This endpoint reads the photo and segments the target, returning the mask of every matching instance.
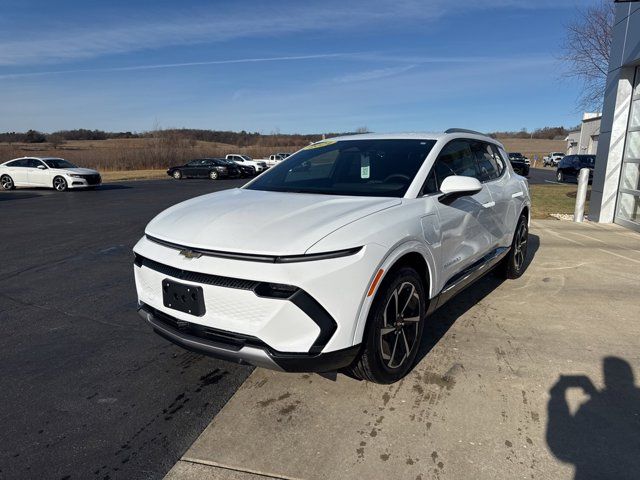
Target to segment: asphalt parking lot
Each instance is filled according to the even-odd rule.
[[[244,181],[219,181],[195,180],[179,182],[165,180],[108,184],[97,190],[60,193],[42,189],[22,189],[0,193],[0,223],[3,227],[0,256],[0,322],[2,326],[0,374],[2,385],[0,392],[0,478],[122,478],[131,479],[158,478],[168,471],[253,369],[199,356],[177,348],[155,335],[137,316],[131,249],[142,234],[145,224],[158,212],[179,201],[216,190],[243,185]]]

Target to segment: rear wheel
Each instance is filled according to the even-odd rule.
[[[68,185],[66,180],[62,177],[58,176],[53,179],[53,185],[54,189],[60,192],[66,191],[68,189]]]
[[[424,326],[424,318],[426,310],[426,301],[424,287],[418,273],[411,268],[403,267],[384,280],[380,286],[371,308],[360,354],[350,369],[351,374],[361,379],[377,383],[386,384],[394,383],[402,378],[412,369],[417,355]]]
[[[212,180],[217,180],[219,177],[219,175],[217,171],[215,170],[211,170],[209,173],[209,178]]]
[[[522,215],[516,227],[510,250],[501,267],[501,273],[504,278],[509,279],[514,279],[518,278],[523,274],[526,260],[528,244],[528,233],[527,217]]]
[[[11,190],[15,188],[15,184],[10,176],[5,174],[0,177],[0,186],[5,190]]]
[[[561,183],[562,183],[565,181],[565,177],[563,172],[562,170],[558,170],[557,175],[557,181]]]
[[[178,180],[182,179],[182,172],[179,170],[175,170],[177,171],[174,171],[172,176],[173,176],[174,179]]]

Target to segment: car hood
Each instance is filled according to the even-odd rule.
[[[291,255],[302,254],[321,239],[347,224],[378,211],[401,204],[401,198],[342,196],[271,192],[243,189],[233,189],[198,197],[176,205],[162,212],[149,223],[145,231],[148,235],[170,242],[191,247],[239,253],[274,255]],[[359,245],[345,245],[345,249]]]
[[[67,168],[63,169],[51,169],[57,172],[71,174],[76,174],[87,175],[98,174],[99,172],[95,170],[91,169],[83,168]]]

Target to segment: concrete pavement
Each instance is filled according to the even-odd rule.
[[[260,479],[265,478],[308,479],[360,478],[375,479],[502,479],[634,478],[640,469],[640,394],[629,374],[640,374],[640,235],[618,227],[553,221],[533,221],[529,268],[521,279],[504,283],[492,275],[480,281],[432,317],[424,338],[422,360],[412,373],[396,385],[382,386],[356,381],[341,374],[329,379],[318,375],[277,373],[257,368],[166,477],[170,479]]]

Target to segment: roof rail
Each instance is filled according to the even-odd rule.
[[[445,134],[458,133],[463,133],[474,134],[478,135],[487,136],[486,134],[476,131],[468,129],[458,128],[449,128],[444,132]]]

